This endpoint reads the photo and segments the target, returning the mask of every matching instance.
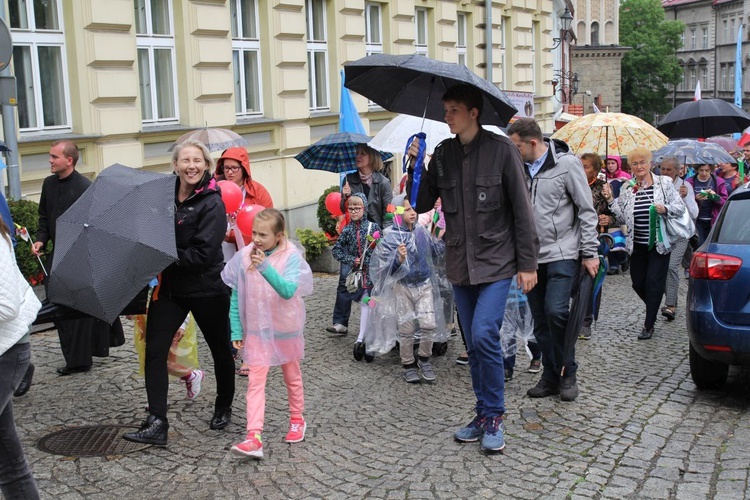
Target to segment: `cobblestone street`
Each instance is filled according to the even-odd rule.
[[[238,377],[232,424],[223,431],[208,430],[216,388],[206,344],[200,339],[200,359],[208,373],[198,400],[186,402],[182,385],[170,385],[170,446],[103,458],[71,458],[48,454],[37,448],[36,441],[50,432],[82,425],[107,424],[138,425],[145,414],[146,394],[132,341],[132,322],[124,321],[128,342],[105,359],[96,358],[91,372],[59,378],[54,369],[64,364],[55,330],[33,335],[32,347],[36,373],[30,393],[15,400],[16,422],[44,499],[213,498],[393,498],[679,498],[748,498],[749,395],[750,370],[731,369],[728,384],[720,391],[697,392],[689,374],[687,338],[683,306],[687,281],[683,281],[677,320],[671,323],[659,319],[653,340],[637,341],[645,310],[630,287],[629,275],[607,277],[600,316],[591,340],[577,342],[580,396],[574,403],[563,403],[556,397],[532,401],[525,393],[540,377],[526,372],[528,360],[520,355],[514,378],[506,387],[506,450],[498,455],[481,455],[478,444],[458,444],[451,433],[471,419],[473,402],[468,367],[454,364],[462,348],[460,337],[451,340],[447,356],[435,358],[436,382],[406,385],[395,351],[368,364],[354,361],[351,352],[357,327],[344,337],[331,336],[323,330],[330,322],[337,276],[318,275],[314,294],[307,302],[307,357],[302,366],[306,397],[307,438],[302,444],[283,444],[288,422],[286,395],[279,368],[270,370],[263,461],[237,459],[229,453],[230,445],[244,438],[244,379]],[[350,325],[358,325],[359,314],[354,311]]]

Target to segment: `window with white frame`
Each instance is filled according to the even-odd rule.
[[[415,8],[415,53],[421,55],[428,55],[428,11],[424,8]]]
[[[681,67],[682,71],[680,75],[680,81],[678,84],[678,90],[686,90],[686,79],[685,75],[686,69],[685,67]]]
[[[724,34],[723,35],[723,39],[724,43],[728,43],[730,41],[729,34],[728,20],[723,20],[723,30]]]
[[[695,50],[696,48],[696,31],[695,29],[691,29],[690,34],[690,46],[691,50]]]
[[[689,72],[689,82],[690,88],[695,88],[696,86],[696,70],[695,66],[691,66]]]
[[[727,66],[728,79],[727,80],[727,90],[733,91],[735,87],[735,67],[734,63],[729,63]]]
[[[727,90],[727,67],[724,63],[723,65],[722,63],[721,68],[720,90]]]
[[[508,24],[508,18],[502,15],[500,23],[500,60],[501,70],[500,72],[501,76],[500,87],[507,90],[507,82],[509,82],[506,59],[506,46],[510,44],[506,40],[507,33],[506,32],[506,27]]]
[[[599,36],[599,23],[595,21],[591,23],[591,44],[592,46],[596,46],[600,45]]]
[[[709,88],[708,85],[708,71],[707,66],[706,64],[702,64],[700,69],[701,77],[700,75],[701,88],[706,90]]]
[[[467,18],[467,14],[463,12],[457,12],[457,42],[456,44],[457,58],[457,63],[468,67],[467,54],[467,31],[468,27]]]
[[[702,31],[702,49],[707,49],[709,41],[708,40],[708,28],[703,26]]]
[[[311,110],[323,110],[329,108],[328,56],[326,10],[326,0],[306,0],[307,36],[307,55],[309,86],[309,104]]]
[[[681,33],[680,34],[680,47],[683,48],[685,47],[684,43],[685,39],[685,33],[683,32]]]
[[[153,124],[178,120],[177,92],[175,70],[175,46],[171,0],[134,0],[137,49],[142,119],[144,124]]]
[[[367,2],[365,5],[365,27],[366,31],[365,35],[366,43],[366,55],[383,53],[382,28],[382,7],[380,3]]]
[[[25,131],[70,128],[69,94],[67,68],[61,4],[59,0],[8,0],[8,16],[13,39],[13,68],[17,83],[18,117],[20,130]]]
[[[262,94],[260,40],[258,0],[230,0],[231,22],[236,114],[240,116],[262,114]]]

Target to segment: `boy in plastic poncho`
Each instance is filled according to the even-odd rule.
[[[445,271],[434,268],[433,259],[444,253],[444,243],[440,240],[433,238],[425,228],[417,225],[417,213],[402,195],[393,199],[396,210],[393,227],[388,228],[373,254],[370,264],[374,285],[373,293],[374,311],[370,316],[371,326],[368,330],[367,348],[376,353],[387,353],[398,341],[400,345],[400,357],[404,369],[403,378],[410,383],[418,383],[422,378],[427,381],[434,381],[435,373],[429,361],[434,341],[446,341],[447,335],[439,286],[439,273]],[[415,360],[414,346],[415,340],[419,341],[418,359]]]

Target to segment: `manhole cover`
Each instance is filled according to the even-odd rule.
[[[130,442],[125,440],[121,437],[124,432],[135,429],[131,426],[113,425],[102,425],[98,426],[89,426],[66,429],[49,434],[40,438],[37,444],[39,449],[51,454],[67,456],[102,456],[126,454],[146,448],[152,445]]]

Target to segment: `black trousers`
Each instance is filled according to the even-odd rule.
[[[217,395],[214,408],[228,407],[232,405],[235,389],[234,362],[230,347],[230,340],[227,334],[229,318],[229,295],[211,297],[191,298],[160,295],[158,300],[151,302],[148,312],[146,338],[145,380],[150,414],[166,420],[168,385],[167,357],[175,333],[189,312],[192,313],[212,354],[217,385]]]
[[[669,268],[670,254],[659,254],[656,249],[648,250],[648,245],[634,244],[631,259],[631,266],[630,271],[632,283],[632,287],[646,306],[646,315],[643,327],[649,330],[653,329],[657,316],[660,304],[666,288],[666,280]]]

